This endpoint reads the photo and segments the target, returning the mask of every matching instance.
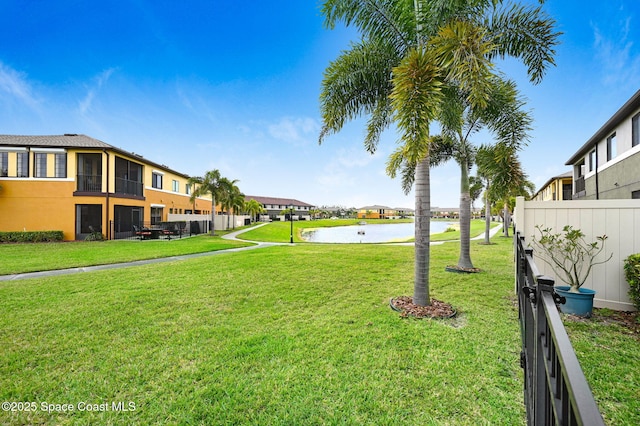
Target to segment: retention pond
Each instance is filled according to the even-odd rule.
[[[414,237],[414,222],[409,223],[387,224],[373,224],[317,228],[307,229],[302,234],[302,238],[309,242],[328,243],[368,243],[399,242],[406,241]],[[451,226],[451,222],[432,221],[430,230],[432,234],[444,232],[447,228]]]

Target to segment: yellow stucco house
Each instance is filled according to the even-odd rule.
[[[570,171],[551,178],[537,191],[532,200],[537,201],[553,201],[570,200],[572,199],[573,173]]]
[[[62,230],[65,240],[82,240],[94,230],[100,231],[109,239],[116,238],[118,233],[130,233],[135,225],[156,223],[166,221],[168,214],[211,214],[211,200],[201,197],[190,203],[191,188],[187,183],[189,176],[148,160],[140,155],[126,151],[85,135],[66,134],[53,136],[28,136],[0,135],[0,231],[15,231]]]

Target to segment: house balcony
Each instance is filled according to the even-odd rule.
[[[115,177],[115,194],[128,195],[142,197],[143,195],[143,183],[141,182]]]
[[[102,175],[93,175],[77,174],[77,191],[81,192],[102,193]]]

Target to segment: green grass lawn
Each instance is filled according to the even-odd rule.
[[[0,283],[0,395],[2,400],[58,404],[133,402],[136,411],[51,413],[0,412],[0,423],[36,424],[326,424],[523,424],[524,416],[518,322],[512,294],[511,241],[504,240],[493,246],[472,245],[474,257],[485,272],[473,275],[444,273],[444,266],[458,258],[455,243],[433,248],[432,296],[453,304],[459,311],[458,319],[445,321],[403,319],[388,307],[390,297],[412,293],[413,247],[370,245],[310,245],[283,246],[164,264],[57,277]]]
[[[98,265],[157,258],[219,250],[250,245],[250,243],[222,239],[218,236],[201,235],[196,237],[168,240],[153,240],[143,241],[135,240],[89,241],[54,243],[28,244],[0,244],[0,275]]]
[[[460,314],[456,319],[446,321],[402,319],[387,306],[391,297],[412,293],[413,250],[412,246],[298,244],[132,268],[0,283],[0,394],[2,401],[36,402],[36,412],[0,412],[0,424],[472,424],[523,424],[522,372],[519,366],[520,338],[513,289],[512,239],[494,237],[491,247],[472,242],[472,260],[483,272],[471,275],[447,273],[444,268],[458,259],[458,243],[432,246],[431,296],[453,304]],[[591,321],[565,321],[583,368],[608,425],[640,424],[640,340],[601,314]],[[166,249],[188,252],[220,249],[231,242],[205,236],[181,241],[147,241],[13,245],[0,245],[2,267],[28,254],[39,259],[40,264],[61,265],[74,255],[85,261],[123,256],[127,260]],[[43,404],[74,404],[74,413],[42,412]],[[111,404],[122,403],[133,411],[117,412]],[[73,254],[72,246],[101,254]],[[274,237],[288,239],[288,227]],[[78,411],[86,405],[105,411]],[[7,252],[16,257],[9,263]]]
[[[613,312],[606,309],[597,309],[594,318],[585,320],[574,317],[564,317],[564,322],[585,375],[607,424],[614,425],[640,425],[640,336],[618,321],[613,321]],[[640,320],[637,316],[636,321]]]

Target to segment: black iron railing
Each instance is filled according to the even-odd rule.
[[[522,339],[521,365],[524,370],[524,395],[528,425],[605,425],[576,356],[557,309],[556,303],[564,303],[564,299],[556,294],[553,288],[554,283],[552,279],[540,275],[533,259],[533,251],[524,247],[524,239],[518,231],[515,238],[517,288],[518,292],[519,315]]]
[[[115,180],[115,192],[118,194],[122,194],[138,196],[143,196],[143,184],[142,182],[130,180],[122,178],[116,177]]]
[[[77,174],[77,191],[82,192],[102,192],[102,175],[95,175]]]
[[[157,222],[158,223],[144,222],[136,223],[126,222],[110,221],[110,239],[176,239],[210,232],[210,221],[189,221]]]

